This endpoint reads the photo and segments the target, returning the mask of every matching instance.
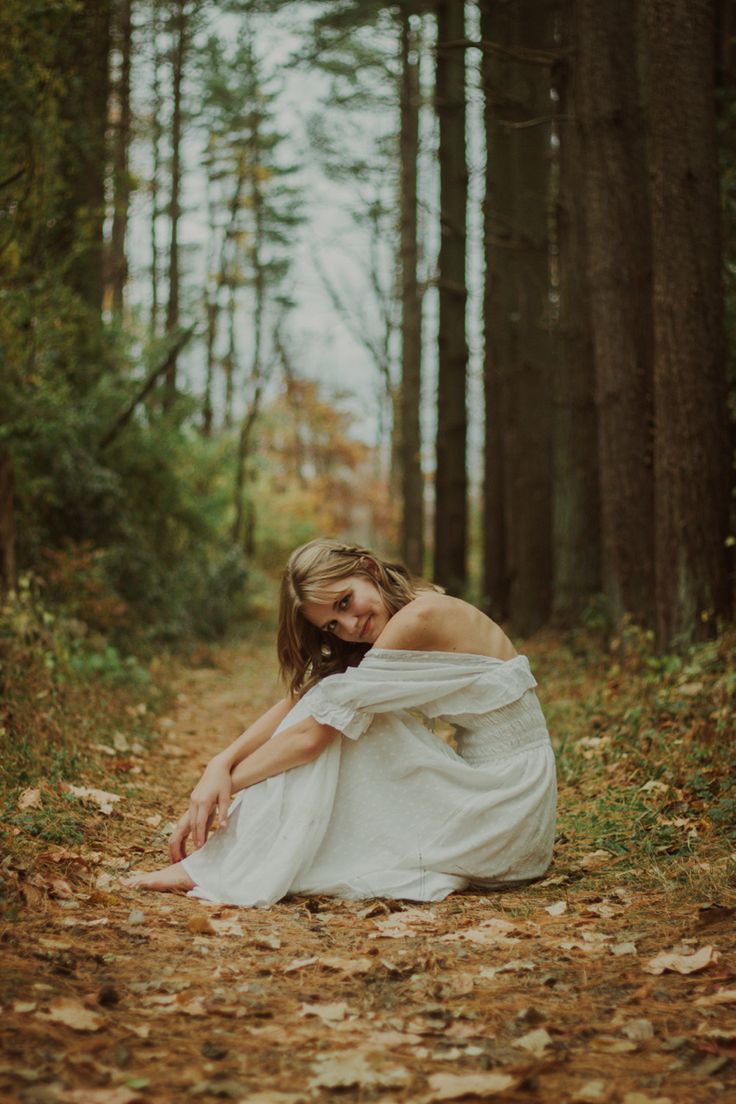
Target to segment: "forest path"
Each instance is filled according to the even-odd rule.
[[[296,898],[265,911],[210,906],[183,896],[156,895],[118,888],[116,874],[130,865],[151,868],[165,858],[165,828],[180,813],[203,762],[273,700],[277,693],[271,641],[219,652],[214,665],[179,671],[175,709],[157,723],[163,738],[136,761],[138,794],[117,803],[111,816],[94,815],[86,846],[49,849],[43,871],[24,881],[27,906],[3,931],[2,1015],[6,1042],[0,1076],[0,1101],[27,1104],[123,1104],[227,1099],[270,1104],[305,1101],[434,1101],[495,1098],[512,1102],[685,1103],[736,1100],[736,1029],[733,1018],[736,982],[725,952],[734,946],[733,909],[699,908],[685,897],[637,886],[613,856],[570,839],[566,818],[581,795],[563,786],[560,797],[562,836],[549,877],[534,887],[489,895],[465,894],[434,905]],[[676,951],[671,970],[655,976],[649,964],[662,951]]]

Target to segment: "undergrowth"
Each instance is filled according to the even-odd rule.
[[[13,836],[55,843],[79,842],[84,830],[84,809],[63,789],[66,782],[102,786],[114,775],[117,787],[129,780],[133,764],[123,751],[136,741],[143,745],[151,740],[150,719],[163,700],[165,680],[161,662],[156,677],[137,658],[119,653],[103,636],[88,632],[82,623],[46,608],[30,578],[22,579],[18,589],[0,609],[0,805],[3,825]],[[43,800],[24,808],[19,795],[35,786],[43,792]]]
[[[656,655],[651,635],[625,622],[605,651],[596,640],[579,632],[562,639],[543,635],[530,647],[556,751],[563,792],[560,804],[560,824],[563,835],[585,846],[606,850],[619,859],[619,871],[660,883],[727,882],[736,875],[736,634],[732,631],[675,655]]]

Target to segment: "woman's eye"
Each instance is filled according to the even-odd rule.
[[[339,608],[342,610],[346,608],[349,603],[350,595],[346,595],[339,601]]]
[[[326,626],[326,630],[329,632],[334,632],[337,627],[337,622],[333,620],[329,622]]]

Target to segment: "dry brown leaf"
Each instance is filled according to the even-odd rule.
[[[351,959],[332,956],[318,956],[317,961],[321,967],[333,971],[343,974],[349,977],[368,973],[375,965],[374,961],[365,957]]]
[[[18,1000],[13,1003],[12,1008],[13,1012],[21,1014],[32,1012],[37,1008],[37,1001],[28,1001]]]
[[[580,1087],[573,1095],[572,1100],[577,1104],[605,1104],[609,1097],[610,1091],[605,1082],[601,1080],[591,1080]]]
[[[609,864],[615,858],[610,852],[601,849],[587,853],[581,857],[578,864],[582,869],[589,870],[595,869]]]
[[[512,972],[533,970],[537,968],[537,964],[531,961],[513,959],[496,967],[481,966],[478,971],[479,978],[486,978],[490,979],[495,978],[497,974],[505,972]]]
[[[369,938],[402,938],[411,937],[420,933],[416,929],[426,930],[430,926],[436,926],[437,916],[436,912],[430,909],[409,908],[373,922],[378,931],[370,933]]]
[[[658,955],[643,966],[644,971],[651,974],[658,975],[666,971],[671,971],[686,975],[706,968],[717,961],[720,956],[716,949],[708,945],[691,954],[685,955],[663,952]]]
[[[86,1008],[81,1002],[69,997],[60,996],[53,999],[50,1003],[47,1012],[36,1012],[36,1018],[46,1021],[59,1023],[81,1032],[94,1032],[100,1030],[104,1025],[104,1019],[98,1014]]]
[[[694,1005],[701,1007],[707,1007],[716,1006],[724,1004],[736,1003],[736,989],[720,989],[713,993],[699,997],[695,1000]]]
[[[241,1097],[239,1104],[307,1104],[311,1097],[302,1093],[298,1093],[276,1091],[272,1091],[260,1092]]]
[[[545,907],[545,911],[550,915],[554,917],[560,916],[566,913],[568,906],[566,900],[560,900],[550,905]]]
[[[320,1056],[312,1066],[315,1076],[308,1082],[311,1088],[343,1089],[358,1086],[362,1088],[382,1088],[399,1087],[405,1085],[411,1078],[409,1071],[402,1067],[386,1067],[374,1065],[367,1054],[361,1051],[352,1051]]]
[[[634,1052],[637,1048],[637,1044],[631,1040],[618,1038],[611,1036],[602,1035],[595,1038],[589,1043],[589,1048],[592,1052],[597,1053],[616,1054]]]
[[[610,947],[610,952],[615,956],[622,956],[626,955],[637,954],[637,948],[635,943],[631,942],[621,942]]]
[[[552,1040],[548,1032],[543,1028],[538,1028],[514,1040],[514,1045],[528,1051],[536,1057],[539,1058],[545,1054],[546,1048],[552,1044]]]
[[[667,1097],[651,1097],[645,1093],[635,1092],[627,1092],[622,1099],[622,1104],[673,1104],[671,1098]]]
[[[67,792],[72,794],[81,800],[90,801],[95,804],[104,815],[112,815],[114,803],[123,799],[121,795],[116,794],[93,788],[76,786],[69,784],[65,784],[63,788]]]
[[[187,922],[187,929],[190,933],[197,934],[216,934],[216,930],[212,922],[209,917],[203,914],[198,914],[189,918]]]
[[[520,1077],[500,1072],[490,1072],[479,1074],[454,1074],[440,1073],[429,1076],[430,1094],[422,1099],[428,1104],[435,1101],[457,1100],[465,1096],[475,1096],[483,1098],[495,1096],[514,1088],[520,1083]]]
[[[64,1104],[135,1104],[143,1099],[140,1093],[125,1086],[119,1086],[114,1088],[63,1090],[54,1096],[54,1100]]]
[[[277,950],[281,948],[281,940],[277,935],[264,933],[255,935],[252,941],[254,946],[273,950]],[[235,934],[231,928],[227,934]]]
[[[242,926],[235,916],[220,918],[211,918],[211,926],[218,935],[226,935],[238,937],[243,936],[245,933]]]
[[[283,968],[283,973],[287,974],[296,972],[300,970],[316,964],[320,961],[317,955],[301,959],[296,959]]]
[[[491,944],[504,946],[516,944],[520,941],[513,933],[519,933],[524,930],[518,925],[502,918],[492,918],[482,922],[476,927],[463,929],[443,935],[439,938],[445,942],[461,942],[465,941],[484,944]]]
[[[649,1020],[643,1018],[632,1020],[622,1026],[621,1030],[624,1035],[631,1040],[637,1042],[646,1041],[654,1036],[654,1031],[653,1026]]]
[[[315,1016],[320,1018],[325,1024],[330,1025],[345,1019],[349,1012],[349,1005],[345,1002],[333,1002],[335,1003],[315,1004],[302,1004],[299,1013],[301,1017]]]
[[[30,809],[37,808],[41,805],[41,791],[39,787],[29,788],[23,790],[18,799],[17,804],[17,808],[22,811]]]

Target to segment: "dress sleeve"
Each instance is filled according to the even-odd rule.
[[[486,713],[515,701],[536,684],[525,656],[503,662],[482,656],[437,652],[416,652],[382,649],[372,649],[358,667],[326,677],[308,692],[303,701],[305,712],[320,723],[332,726],[352,740],[364,735],[375,715],[416,708],[429,717],[459,713]]]

